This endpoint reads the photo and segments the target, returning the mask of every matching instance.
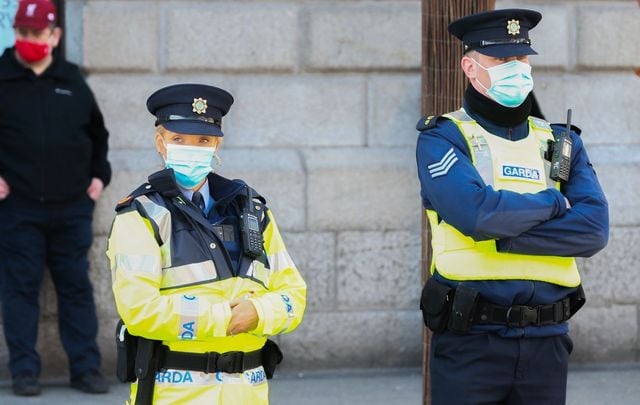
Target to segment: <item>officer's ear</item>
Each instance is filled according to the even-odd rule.
[[[159,127],[156,133],[155,143],[156,149],[161,156],[166,160],[166,145],[163,134],[160,128]]]
[[[467,78],[472,82],[476,79],[477,75],[477,65],[473,59],[474,56],[472,51],[463,56],[461,60],[461,67]]]

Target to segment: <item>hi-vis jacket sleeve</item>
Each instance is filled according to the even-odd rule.
[[[206,340],[225,336],[231,316],[231,312],[228,301],[220,302],[204,295],[193,296],[180,294],[160,295],[160,284],[162,275],[161,262],[161,249],[154,236],[153,224],[133,208],[119,213],[114,220],[108,243],[107,255],[110,261],[112,273],[112,287],[118,312],[131,334],[157,340],[170,341],[181,340],[182,326],[185,319],[195,320],[198,327],[198,340]]]
[[[306,304],[306,285],[287,251],[271,211],[267,210],[269,222],[263,233],[264,245],[271,269],[272,274],[268,286],[269,292],[259,297],[251,299],[255,306],[259,317],[258,327],[249,333],[266,336],[288,333],[294,330],[302,320]]]

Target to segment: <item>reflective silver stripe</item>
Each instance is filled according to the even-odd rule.
[[[475,157],[475,165],[476,169],[484,181],[486,185],[494,185],[494,179],[493,160],[491,150],[484,136],[480,134],[472,134],[471,144],[473,148],[473,153]]]
[[[295,317],[296,316],[292,313],[290,313],[284,326],[278,333],[279,334],[283,333],[287,331],[291,325]]]
[[[155,203],[146,196],[143,195],[135,199],[140,202],[145,211],[158,227],[159,235],[164,245],[170,243],[171,231],[171,217],[170,213],[166,208]]]
[[[287,268],[295,267],[295,264],[286,250],[284,250],[277,253],[268,256],[269,264],[272,271],[281,270]]]
[[[546,121],[536,117],[530,116],[529,115],[529,119],[534,126],[539,128],[540,129],[545,130],[552,131],[552,129],[549,122]]]
[[[213,262],[209,260],[203,262],[174,267],[166,268],[162,270],[163,274],[160,289],[164,289],[177,288],[183,286],[203,283],[217,279],[217,274],[215,266]]]
[[[256,269],[256,261],[252,261],[248,267],[245,273],[246,276],[251,277],[255,277]]]
[[[172,369],[163,370],[156,373],[156,384],[166,386],[208,386],[221,384],[240,385],[258,385],[266,382],[263,366],[258,367],[241,373],[233,374],[221,372],[209,373]],[[257,379],[255,376],[256,374],[260,376]]]
[[[281,294],[281,299],[282,299],[286,309],[287,313],[287,320],[284,326],[278,333],[282,333],[288,330],[288,329],[291,325],[295,317],[295,313],[291,297],[285,294]]]
[[[474,121],[471,117],[470,118],[463,108],[447,114],[446,115],[450,116],[455,119],[459,121]]]
[[[531,121],[531,126],[530,128],[540,141],[540,156],[544,165],[544,178],[546,179],[548,188],[558,188],[558,183],[552,180],[551,179],[551,162],[544,158],[544,153],[547,147],[547,140],[553,140],[553,133],[548,122],[532,117],[528,117]]]
[[[183,295],[181,302],[182,303],[180,311],[181,327],[178,338],[182,340],[193,340],[197,339],[197,335],[199,307],[199,301],[197,296],[187,295]]]
[[[550,178],[551,166],[551,162],[550,162],[543,158],[545,176],[546,182],[548,188],[556,188],[557,186],[557,182],[556,182]]]
[[[206,386],[220,384],[222,383],[221,373],[212,373],[208,374],[200,372],[185,370],[167,369],[156,373],[156,385],[185,386]]]
[[[122,254],[114,254],[115,270],[120,271],[127,271],[139,273],[147,273],[157,277],[160,273],[160,261],[158,256],[154,255],[144,255]]]
[[[557,188],[558,183],[550,178],[551,166],[551,162],[545,159],[544,156],[547,146],[547,140],[554,140],[551,125],[547,122],[534,117],[529,117],[530,121],[530,131],[539,139],[541,146],[540,153],[543,163],[547,188]]]
[[[494,181],[493,160],[490,148],[486,139],[482,133],[480,126],[476,124],[474,120],[465,113],[464,108],[447,114],[444,117],[450,117],[461,122],[456,125],[470,145],[472,150],[470,151],[474,165],[479,174],[487,185],[493,185]]]

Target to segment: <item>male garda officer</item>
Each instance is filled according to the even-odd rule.
[[[434,332],[431,356],[432,395],[434,404],[489,403],[524,404],[565,404],[567,365],[572,346],[566,321],[585,301],[574,257],[590,257],[606,245],[608,237],[608,213],[606,200],[576,127],[569,133],[572,143],[569,179],[561,183],[550,179],[550,163],[545,157],[549,141],[560,135],[564,127],[553,127],[543,120],[530,116],[532,79],[528,55],[537,54],[530,46],[528,33],[541,19],[539,12],[517,9],[493,11],[464,17],[450,24],[448,31],[465,43],[461,66],[470,83],[466,91],[463,109],[440,116],[423,118],[418,124],[417,160],[423,201],[432,230],[432,277],[424,288],[421,305],[426,323]]]

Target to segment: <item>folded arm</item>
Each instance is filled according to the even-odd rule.
[[[590,257],[606,246],[608,239],[609,220],[608,213],[608,204],[582,142],[579,136],[572,134],[573,147],[572,152],[572,161],[569,182],[562,187],[562,192],[571,204],[571,208],[562,216],[556,217],[537,225],[518,236],[497,240],[498,251],[539,255],[549,255],[569,257]]]
[[[161,251],[154,237],[152,224],[134,209],[117,214],[112,226],[107,253],[111,265],[114,297],[119,315],[131,333],[151,339],[167,341],[188,340],[206,340],[226,336],[228,324],[231,317],[231,310],[228,301],[221,302],[202,295],[174,294],[160,294],[160,286],[162,274],[161,261]]]
[[[434,209],[442,219],[465,235],[479,241],[517,236],[553,218],[563,215],[567,209],[563,195],[555,189],[547,189],[537,193],[522,194],[506,190],[497,190],[485,184],[473,164],[464,138],[452,122],[445,120],[434,128],[420,134],[417,147],[417,163],[424,207]]]

